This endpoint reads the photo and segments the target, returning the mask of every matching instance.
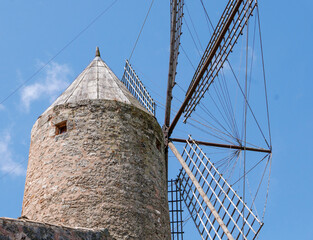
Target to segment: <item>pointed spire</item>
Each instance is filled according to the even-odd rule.
[[[96,47],[96,52],[95,57],[100,57],[100,54],[99,47]]]
[[[100,52],[97,46],[95,57],[91,62],[85,69],[72,83],[55,101],[46,111],[48,111],[55,106],[70,103],[77,103],[83,100],[95,100],[95,99],[116,101],[132,105],[144,111],[148,112],[130,92],[127,88],[116,76],[100,57]]]

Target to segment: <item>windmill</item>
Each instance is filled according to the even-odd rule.
[[[251,90],[253,83],[251,83],[253,66],[255,62],[255,56],[249,44],[255,45],[256,31],[249,35],[249,28],[258,29],[260,36],[260,24],[257,0],[229,0],[214,30],[210,40],[201,58],[181,104],[175,116],[171,120],[173,92],[176,80],[184,14],[184,0],[171,0],[171,24],[169,65],[164,124],[163,128],[165,147],[165,160],[168,167],[169,148],[182,166],[176,179],[170,181],[169,198],[172,234],[172,239],[183,239],[182,221],[182,203],[183,201],[202,239],[256,239],[263,225],[264,209],[262,218],[257,214],[255,206],[260,202],[266,205],[268,186],[265,181],[266,175],[269,181],[272,148],[271,143],[263,54],[260,53],[262,66],[260,71],[264,79],[265,112],[261,116],[266,118],[265,124],[260,123],[253,107],[255,105],[259,109],[259,105],[253,103],[252,97],[259,99],[260,89],[254,94]],[[155,113],[155,104],[153,100],[128,61],[126,61],[122,81],[136,98],[153,114]],[[235,46],[240,40],[242,34],[246,38],[243,45],[246,50],[244,72],[241,83],[239,76],[235,73],[236,68],[230,59]],[[203,139],[193,139],[193,130],[184,138],[175,138],[175,130],[180,123],[196,122],[207,129],[198,135]],[[265,147],[259,147],[258,140],[254,142],[249,141],[248,130],[254,135],[260,135]],[[223,149],[227,152],[225,157],[221,159],[215,158],[213,154],[219,154],[218,149]],[[208,119],[203,119],[197,112],[204,112],[208,115]],[[248,174],[253,174],[257,180],[248,181]],[[258,200],[258,195],[264,194],[266,199],[262,202]],[[182,153],[178,150],[177,144],[183,144]],[[234,100],[242,103],[242,108],[238,107]],[[254,154],[258,155],[256,160],[250,160]],[[242,120],[242,127],[238,126],[238,119]],[[249,188],[251,200],[246,197]],[[264,124],[267,128],[268,134],[263,131]],[[251,192],[251,184],[255,187],[255,192]],[[202,141],[209,137],[214,141]],[[261,51],[263,43],[259,39]],[[254,24],[249,23],[254,19]]]

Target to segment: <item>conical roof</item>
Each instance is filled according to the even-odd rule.
[[[96,52],[96,56],[80,75],[75,79],[72,83],[55,101],[46,111],[47,111],[55,106],[68,103],[76,103],[82,100],[92,100],[96,99],[111,100],[117,101],[136,106],[136,107],[148,112],[139,102],[128,90],[101,58],[99,49],[97,46]]]

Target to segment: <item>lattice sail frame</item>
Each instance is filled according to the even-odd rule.
[[[124,68],[124,72],[123,76],[121,80],[122,82],[137,100],[152,114],[155,115],[155,103],[154,101],[142,83],[134,70],[130,64],[128,60],[126,60],[126,63]]]
[[[191,137],[190,137],[185,146],[182,156],[196,180],[200,185],[205,194],[213,205],[218,214],[233,237],[233,239],[238,239],[241,237],[244,239],[255,239],[262,228],[263,224],[241,198],[226,180],[202,150]],[[200,234],[202,239],[228,239],[224,231],[205,202],[191,178],[187,174],[186,169],[182,168],[178,176],[179,183],[182,191],[182,197],[193,220]]]
[[[181,194],[181,189],[178,179],[174,180],[172,179],[168,181],[168,195],[169,213],[170,217],[171,235],[171,240],[183,240],[183,214],[182,216],[183,210],[182,206],[183,204],[183,200]]]
[[[176,72],[178,61],[180,42],[180,38],[182,34],[183,15],[184,0],[171,0],[170,4],[171,16],[171,23],[170,46],[170,54],[169,65],[168,78],[167,93],[165,111],[165,115],[164,126],[163,126],[165,138],[167,138],[168,133],[167,130],[169,128],[171,111],[171,104],[173,96],[172,91],[175,84]]]
[[[205,93],[218,75],[220,70],[227,59],[242,32],[254,10],[257,5],[257,0],[247,0],[242,2],[236,11],[234,9],[237,4],[238,4],[238,0],[230,0],[227,5],[216,27],[208,45],[201,60],[200,61],[190,85],[187,91],[186,96],[189,93],[195,81],[198,76],[213,49],[216,49],[211,57],[209,65],[206,70],[191,97],[184,111],[185,112],[184,117],[185,117],[184,122],[188,119],[200,101],[204,96]],[[235,14],[235,18],[230,24],[225,35],[221,41],[217,49],[216,46],[218,39],[221,35],[222,31],[225,31],[225,26],[233,14]]]
[[[172,24],[170,25],[175,27],[173,27],[172,31],[174,31],[173,38],[171,41],[173,41],[173,49],[172,59],[170,59],[170,64],[173,66],[170,66],[169,74],[173,74],[172,75],[175,80],[176,70],[176,69],[178,62],[179,49],[180,43],[180,39],[182,32],[183,16],[184,16],[183,12],[184,0],[171,0],[171,18]]]

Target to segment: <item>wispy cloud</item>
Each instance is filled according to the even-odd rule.
[[[26,173],[26,171],[21,164],[16,162],[13,158],[12,153],[9,147],[11,140],[11,136],[8,132],[6,133],[2,133],[2,137],[3,137],[0,141],[0,172],[4,174],[8,174],[18,176],[24,176]]]
[[[21,95],[21,100],[24,107],[29,110],[31,103],[36,100],[43,99],[49,99],[50,101],[56,98],[58,94],[67,87],[69,83],[68,78],[71,72],[70,68],[65,64],[61,64],[54,62],[45,67],[44,77],[41,80],[33,84],[27,86],[23,88]]]
[[[4,105],[0,104],[0,111],[5,109]]]
[[[234,59],[233,60],[230,56],[228,59],[230,61],[226,61],[223,66],[223,70],[225,73],[232,74],[231,69],[231,68],[232,67],[235,73],[238,74],[244,72],[245,72],[246,68],[246,62],[245,64],[246,58],[246,53],[248,57],[248,66],[249,70],[251,66],[251,63],[254,68],[257,63],[259,57],[254,48],[248,46],[248,49],[244,51]],[[232,66],[230,68],[229,62],[231,65]],[[241,56],[240,57],[240,58],[237,57]]]

